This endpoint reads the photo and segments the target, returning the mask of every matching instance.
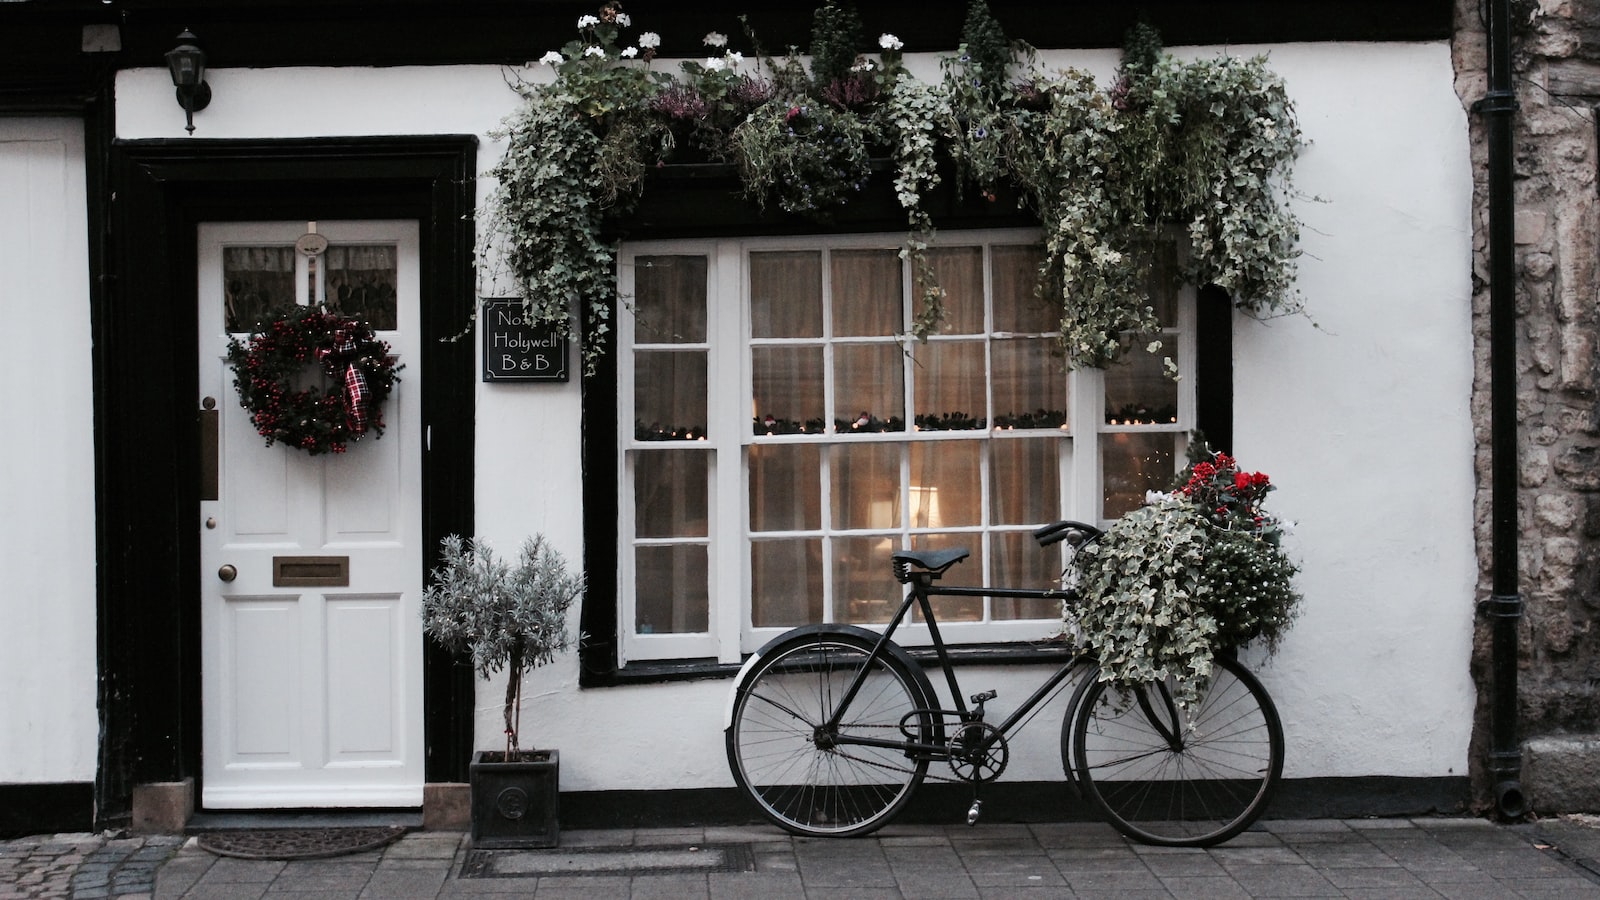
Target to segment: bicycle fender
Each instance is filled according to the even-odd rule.
[[[734,709],[738,698],[743,691],[748,675],[765,656],[778,646],[797,638],[815,634],[846,634],[874,643],[881,638],[881,634],[859,626],[835,623],[818,623],[794,628],[770,640],[748,658],[737,674],[725,705],[724,718],[724,731],[732,727]],[[885,652],[908,670],[921,692],[928,707],[937,707],[937,694],[923,667],[900,646],[892,642],[885,647]],[[933,717],[937,743],[943,741],[943,724],[939,717]]]

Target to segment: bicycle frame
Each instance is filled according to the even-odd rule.
[[[981,588],[935,585],[933,572],[912,572],[910,590],[874,646],[865,665],[857,672],[824,727],[835,744],[869,746],[904,750],[909,754],[919,754],[931,760],[950,759],[954,754],[949,745],[925,743],[909,740],[887,740],[839,733],[839,725],[864,681],[872,663],[882,656],[894,633],[914,604],[918,606],[927,625],[937,661],[944,674],[956,708],[952,711],[933,708],[917,711],[939,716],[942,720],[944,715],[954,711],[960,723],[977,722],[980,718],[967,706],[930,602],[930,597],[941,596],[1076,600],[1080,596],[1072,589]],[[1060,686],[1087,658],[1080,653],[1068,661],[1039,687],[983,740],[963,749],[968,754],[984,754],[999,739],[1009,734]]]

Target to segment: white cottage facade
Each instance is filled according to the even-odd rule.
[[[751,279],[790,283],[797,259],[842,294],[854,266],[892,260],[904,233],[891,222],[820,233],[641,230],[620,245],[624,293],[647,294],[659,260],[701,260],[709,293],[706,333],[688,342],[705,364],[711,441],[696,449],[650,447],[632,427],[650,403],[652,337],[626,318],[606,376],[548,382],[486,381],[474,301],[506,290],[470,266],[487,171],[504,151],[494,131],[517,104],[501,60],[420,65],[233,65],[219,46],[206,76],[214,95],[189,136],[161,60],[119,53],[103,109],[0,117],[0,272],[1,407],[13,426],[1,448],[0,793],[8,832],[110,822],[138,813],[139,785],[173,785],[199,809],[423,807],[429,786],[463,781],[465,755],[500,742],[500,682],[477,682],[424,643],[415,602],[439,536],[474,533],[507,552],[534,532],[589,569],[592,589],[571,621],[586,645],[532,674],[522,715],[529,743],[561,749],[564,815],[587,823],[739,818],[722,737],[732,672],[767,637],[806,618],[871,622],[843,577],[848,543],[828,530],[749,519],[770,456],[828,453],[745,428],[771,346],[752,322]],[[1170,324],[1185,378],[1173,383],[1174,414],[1164,428],[1108,424],[1100,414],[1117,377],[1084,370],[1062,379],[1074,416],[1036,449],[997,433],[960,450],[943,465],[998,473],[1004,453],[1043,454],[1061,517],[1104,520],[1118,512],[1119,440],[1164,441],[1174,473],[1202,401],[1191,386],[1225,377],[1231,452],[1279,486],[1269,504],[1296,526],[1287,546],[1302,565],[1303,613],[1276,655],[1245,651],[1278,703],[1288,741],[1281,809],[1301,816],[1463,810],[1476,691],[1469,671],[1475,592],[1471,160],[1447,38],[1176,45],[1180,57],[1264,53],[1287,84],[1308,143],[1295,168],[1304,231],[1298,283],[1308,314],[1265,321],[1226,314],[1223,364],[1198,345],[1195,292],[1177,295]],[[239,279],[287,285],[303,300],[355,288],[370,270],[386,273],[389,338],[404,365],[382,437],[325,458],[264,446],[243,421],[221,355]],[[964,686],[999,691],[991,711],[1022,700],[1052,667],[1022,650],[1059,627],[1045,612],[986,606],[964,611],[950,638],[975,648],[960,670]],[[1032,818],[1072,815],[1059,755],[1059,703],[1018,736],[990,816]],[[660,477],[652,453],[695,454],[707,534],[676,542],[653,531],[641,484]],[[1034,240],[1024,224],[963,221],[940,230],[941,246],[967,261],[993,316],[1013,252]],[[763,582],[763,540],[778,535],[828,563],[805,587]],[[1050,567],[1016,558],[1003,515],[950,528],[986,548],[996,576]],[[913,479],[891,532],[962,520],[949,489],[937,510]],[[889,328],[880,340],[824,337],[832,384],[849,382],[848,352],[902,356]],[[1115,50],[1045,48],[1039,62],[1113,77]],[[705,583],[692,610],[651,593],[701,553]],[[283,558],[343,557],[345,580],[295,588]],[[352,251],[310,273],[289,247],[311,230]],[[910,436],[879,451],[932,456],[950,448]],[[907,66],[932,79],[944,47],[907,53]],[[839,473],[812,460],[805,481],[847,491]],[[968,500],[993,513],[1004,489],[986,480]],[[840,498],[833,515],[889,515]],[[843,392],[828,400],[828,415],[855,415]],[[881,590],[884,575],[861,566],[862,583]],[[315,610],[285,597],[316,593]],[[973,333],[1009,331],[989,320]]]

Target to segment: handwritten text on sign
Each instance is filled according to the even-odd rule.
[[[543,381],[568,382],[568,339],[556,334],[553,325],[530,325],[525,323],[521,299],[484,299],[480,319],[483,342],[484,381]]]

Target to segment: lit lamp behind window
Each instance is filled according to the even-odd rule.
[[[211,89],[204,79],[206,62],[206,54],[196,45],[197,37],[186,28],[178,37],[179,45],[165,54],[171,77],[176,90],[177,100],[186,113],[186,129],[191,135],[194,131],[193,113],[206,108],[211,98]]]

